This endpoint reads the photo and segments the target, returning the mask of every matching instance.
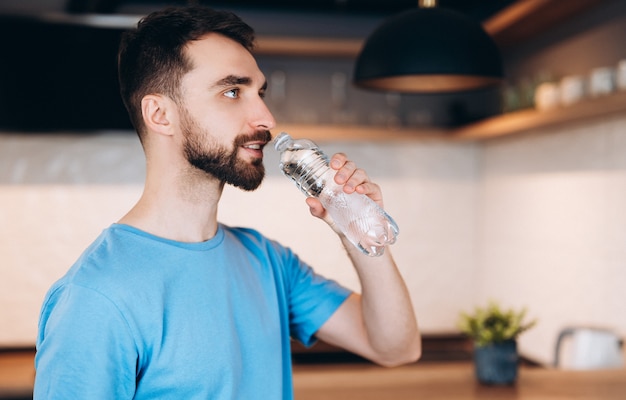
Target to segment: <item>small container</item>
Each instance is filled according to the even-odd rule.
[[[616,86],[615,81],[615,69],[610,67],[602,67],[600,68],[596,68],[591,71],[589,79],[589,92],[591,97],[597,97],[609,94],[615,91]]]
[[[538,110],[544,111],[556,108],[560,102],[560,93],[557,83],[547,82],[541,84],[538,86],[534,96],[535,106]]]
[[[560,93],[560,103],[565,106],[573,104],[583,99],[585,95],[585,81],[583,77],[578,75],[570,75],[562,78],[559,85]]]

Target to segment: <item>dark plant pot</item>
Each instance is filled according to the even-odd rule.
[[[516,340],[508,340],[500,343],[493,343],[483,346],[475,345],[474,350],[475,373],[477,378],[480,383],[490,385],[510,385],[515,383],[517,377],[518,367],[518,357]]]

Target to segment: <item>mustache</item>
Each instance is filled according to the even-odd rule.
[[[235,148],[243,145],[246,143],[254,141],[262,141],[266,143],[272,140],[272,136],[269,130],[261,130],[245,135],[240,135],[235,138]]]

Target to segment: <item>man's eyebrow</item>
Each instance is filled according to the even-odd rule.
[[[236,85],[243,85],[248,86],[252,84],[252,79],[248,77],[239,76],[233,75],[229,75],[217,81],[215,85],[217,87],[224,87]],[[266,92],[268,85],[267,81],[264,81],[262,87],[259,89]]]
[[[250,85],[252,80],[248,77],[237,76],[233,75],[229,75],[217,81],[215,86],[221,86],[242,85]]]

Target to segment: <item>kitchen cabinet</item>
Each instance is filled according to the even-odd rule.
[[[484,28],[502,49],[523,43],[564,22],[581,14],[588,12],[601,5],[603,0],[570,0],[566,2],[555,0],[520,0],[513,3],[482,23]],[[308,38],[268,36],[261,35],[257,40],[257,47],[254,52],[258,55],[270,55],[322,57],[335,57],[356,58],[364,42],[362,39]]]
[[[592,119],[606,117],[626,110],[626,90],[606,96],[587,100],[565,107],[559,107],[545,111],[528,109],[496,116],[455,128],[390,128],[365,125],[325,125],[285,124],[276,128],[275,132],[286,131],[297,137],[307,137],[317,141],[333,140],[398,141],[432,140],[455,141],[474,141],[514,134],[518,134],[555,125],[581,122]],[[565,4],[556,0],[526,0],[515,2],[483,23],[485,28],[502,49],[522,44],[563,23],[579,15],[589,12],[602,4],[602,0],[572,0]],[[268,37],[260,36],[258,40],[257,54],[262,55],[296,57],[322,57],[355,59],[364,41],[356,39],[304,38]]]

